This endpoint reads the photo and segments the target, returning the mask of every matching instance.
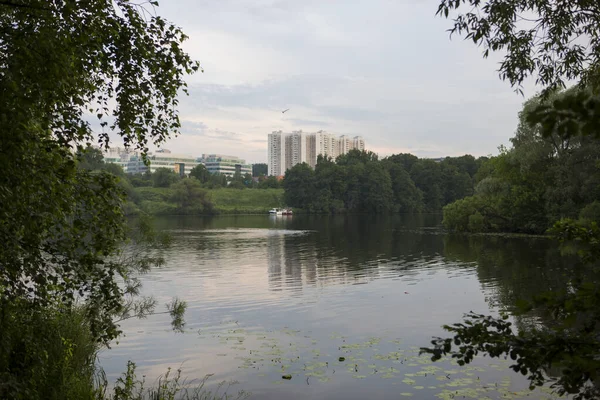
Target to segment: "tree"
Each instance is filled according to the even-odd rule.
[[[269,176],[259,182],[258,188],[261,189],[267,189],[272,188],[276,189],[281,187],[281,184],[277,177],[273,176]]]
[[[245,186],[249,188],[256,188],[258,185],[258,183],[253,179],[252,174],[248,173],[244,173],[242,181]]]
[[[227,187],[228,183],[227,175],[218,173],[213,174],[211,173],[209,177],[209,179],[205,185],[207,187],[212,189],[217,188]]]
[[[336,163],[343,166],[348,165],[359,163],[365,164],[372,161],[377,161],[378,157],[376,153],[369,151],[352,149],[348,153],[341,155],[336,159]]]
[[[394,162],[398,159],[393,156],[384,160],[387,169],[391,179],[392,189],[394,197],[394,202],[396,211],[403,213],[419,212],[422,207],[422,192],[416,187],[409,174],[400,162]]]
[[[450,30],[450,34],[459,34],[483,48],[485,58],[491,52],[506,51],[499,70],[501,79],[508,80],[513,87],[521,91],[523,81],[530,76],[535,77],[536,83],[551,91],[565,86],[565,81],[580,80],[584,84],[595,86],[598,81],[600,70],[600,43],[592,39],[597,35],[600,28],[600,8],[596,2],[588,0],[575,0],[563,3],[546,0],[500,0],[492,2],[482,2],[478,0],[442,0],[436,13],[447,18],[454,10],[459,11],[464,4],[469,11],[465,13],[460,13],[453,19],[454,25]]]
[[[156,170],[152,175],[152,181],[154,187],[166,188],[170,186],[180,180],[179,175],[173,170],[165,167],[161,167],[156,169]]]
[[[199,181],[193,177],[188,179],[184,179],[172,185],[172,196],[171,200],[177,203],[181,211],[186,212],[193,210],[198,213],[212,213],[213,207],[207,192],[202,187]]]
[[[189,176],[192,177],[196,178],[199,182],[203,184],[207,183],[210,179],[211,174],[206,167],[202,164],[198,164],[191,170]]]
[[[8,330],[15,326],[27,328],[25,316],[58,314],[65,315],[74,308],[75,298],[84,299],[85,323],[94,341],[107,343],[120,333],[115,318],[127,308],[126,295],[134,290],[129,284],[129,266],[114,260],[128,237],[123,212],[123,193],[114,175],[101,171],[97,173],[78,168],[73,149],[83,152],[87,145],[97,140],[105,148],[109,146],[111,132],[122,138],[126,146],[136,148],[146,155],[149,142],[159,144],[178,131],[177,96],[185,87],[184,76],[200,68],[180,47],[186,37],[180,29],[136,3],[127,0],[78,2],[53,0],[7,0],[0,3],[0,131],[2,172],[0,181],[0,298],[0,398],[46,398],[47,393],[39,392],[32,382],[45,381],[50,370],[43,367],[46,337],[37,335],[10,335]],[[90,114],[97,118],[102,129],[95,137],[88,119]]]
[[[252,165],[252,175],[253,177],[266,176],[268,175],[268,165],[265,163],[258,163]]]
[[[315,185],[317,193],[313,203],[313,210],[318,212],[333,213],[344,211],[345,207],[343,201],[343,197],[347,187],[347,178],[344,168],[334,162],[330,158],[319,155],[315,169]]]
[[[106,163],[101,169],[113,175],[123,178],[125,178],[125,172],[121,166],[117,164],[113,163]]]
[[[393,195],[392,184],[390,176],[381,163],[370,162],[365,165],[365,173],[361,192],[363,193],[361,211],[372,213],[385,213],[393,210]]]
[[[312,209],[315,192],[315,181],[313,169],[306,163],[302,163],[294,166],[286,171],[283,187],[284,186],[285,192],[285,201],[288,206],[306,209]]]
[[[441,168],[439,164],[432,160],[420,159],[413,164],[409,172],[412,180],[414,181],[415,185],[423,194],[424,207],[426,211],[433,212],[438,211],[443,206],[444,198],[444,194],[442,188],[442,181]]]
[[[91,146],[87,146],[78,150],[76,158],[77,158],[79,168],[90,171],[102,169],[105,165],[104,158],[101,150],[97,148]]]
[[[529,115],[541,104],[567,95],[577,88],[564,92],[553,93],[546,101],[538,95],[525,103],[519,117],[519,123],[510,149],[504,149],[500,155],[489,160],[480,171],[475,193],[478,198],[479,208],[454,208],[450,211],[455,214],[459,211],[479,213],[485,222],[481,226],[488,230],[534,233],[544,233],[553,223],[562,218],[576,219],[581,209],[598,198],[599,193],[597,187],[600,177],[597,161],[600,157],[600,140],[590,136],[563,138],[555,134],[543,136],[540,125],[530,125],[528,121]],[[451,223],[457,219],[447,218],[445,223],[448,228],[459,229]],[[446,176],[443,182],[450,182],[456,179]],[[456,198],[462,198],[466,194],[463,190]],[[454,190],[460,186],[453,181]],[[446,191],[446,195],[453,193]]]
[[[525,163],[527,171],[544,172],[537,167],[540,153],[547,147],[562,158],[561,152],[571,139],[582,136],[583,143],[590,137],[599,137],[600,116],[598,92],[600,88],[600,44],[597,40],[600,28],[600,7],[597,1],[577,0],[565,2],[554,2],[547,0],[501,0],[486,2],[475,0],[442,0],[437,13],[446,17],[466,3],[470,11],[456,16],[451,33],[463,34],[477,44],[483,46],[485,58],[492,51],[506,51],[500,70],[501,79],[507,79],[519,92],[526,77],[533,75],[544,90],[541,101],[533,107],[526,119],[529,131],[518,132],[514,144],[535,138],[533,130],[538,129],[541,137],[550,139],[550,146],[536,139],[532,162],[516,151],[514,157]],[[528,376],[532,385],[540,385],[550,379],[558,394],[571,393],[578,399],[591,399],[600,397],[600,345],[599,334],[600,286],[596,280],[584,282],[572,280],[567,290],[541,295],[532,302],[522,301],[520,307],[524,313],[536,308],[544,311],[553,317],[553,323],[546,326],[535,325],[515,332],[507,319],[469,313],[464,322],[444,327],[455,336],[451,338],[437,338],[432,341],[433,347],[424,349],[435,361],[448,353],[462,365],[471,362],[477,354],[482,353],[494,357],[509,356],[514,362],[511,368]],[[585,262],[596,262],[600,257],[600,230],[596,223],[583,224],[565,219],[556,223],[551,232],[564,244],[576,249]],[[564,86],[564,80],[579,80],[581,90],[570,91],[557,98],[550,97]],[[544,372],[551,367],[561,369],[561,375],[555,379],[549,378]],[[563,194],[552,193],[551,197],[561,199]],[[584,158],[584,162],[596,164],[594,159]]]

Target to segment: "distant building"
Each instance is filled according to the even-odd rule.
[[[104,162],[116,164],[122,167],[124,171],[127,171],[129,160],[132,154],[125,149],[120,147],[114,147],[107,150],[103,151],[103,156]]]
[[[273,175],[277,176],[285,173],[285,135],[282,131],[278,131],[272,133],[268,135],[268,175]]]
[[[200,163],[197,158],[188,155],[174,154],[169,150],[165,149],[155,151],[155,153],[150,153],[147,157],[149,161],[150,172],[154,173],[159,168],[167,168],[179,173],[183,169],[183,174],[188,175],[192,169]]]
[[[340,155],[345,154],[351,150],[356,149],[361,151],[365,150],[365,142],[363,138],[359,136],[352,138],[344,135],[339,137],[335,135],[322,131],[314,133],[304,133],[301,131],[295,131],[291,133],[285,133],[281,131],[275,131],[268,135],[268,175],[273,176],[283,176],[286,170],[297,164],[305,162],[313,168],[316,166],[317,160],[319,155],[329,156],[334,159]]]
[[[233,176],[236,172],[240,172],[243,175],[247,173],[252,174],[252,167],[248,164],[246,164],[245,160],[234,156],[215,154],[203,154],[201,158],[198,161],[204,165],[208,171],[214,174],[223,174],[229,176]]]
[[[125,171],[126,173],[131,174],[142,174],[148,172],[148,166],[144,164],[143,160],[141,156],[136,154],[134,154],[129,157]]]
[[[148,172],[146,171],[154,172],[159,168],[168,168],[180,174],[188,175],[193,168],[200,163],[193,156],[172,154],[170,150],[162,149],[147,155],[149,166],[145,165],[140,154],[134,151],[129,151],[123,148],[117,147],[108,150],[103,153],[105,162],[120,165],[127,174],[138,174]]]

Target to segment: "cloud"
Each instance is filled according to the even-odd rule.
[[[202,122],[186,121],[181,121],[182,125],[182,129],[181,130],[183,134],[188,135],[194,135],[203,136],[207,133],[208,129],[207,125]]]
[[[197,154],[219,152],[241,156],[251,162],[266,162],[266,135],[274,130],[303,130],[308,132],[322,129],[338,134],[363,135],[368,149],[380,152],[399,151],[434,157],[470,153],[477,156],[495,153],[498,145],[509,141],[517,124],[517,115],[524,99],[514,94],[508,84],[497,79],[497,55],[482,60],[481,50],[462,40],[449,40],[446,30],[452,22],[434,16],[437,6],[434,0],[366,1],[270,0],[225,0],[217,1],[180,0],[161,4],[159,13],[181,26],[190,38],[185,45],[186,50],[201,62],[206,71],[189,79],[190,96],[180,98],[182,135],[165,146],[174,151]],[[533,85],[527,85],[527,95],[534,95]]]

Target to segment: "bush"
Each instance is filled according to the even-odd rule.
[[[94,399],[93,387],[95,368],[94,364],[98,347],[91,334],[85,315],[85,310],[81,308],[66,309],[55,306],[40,307],[29,301],[22,300],[18,302],[2,302],[0,309],[1,320],[0,325],[0,398],[5,399],[19,398],[31,400],[42,399],[46,400],[79,399]]]
[[[161,201],[142,201],[140,205],[141,210],[151,215],[178,215],[178,207],[174,204]]]
[[[167,188],[140,187],[135,189],[136,194],[136,198],[138,202],[149,201],[155,201],[159,202],[163,201],[165,202],[169,200],[170,194],[170,190]]]
[[[443,220],[442,222],[445,228],[463,232],[468,231],[476,224],[483,224],[483,217],[477,212],[478,201],[476,197],[472,196],[459,200],[447,205],[443,209]],[[482,217],[471,219],[470,217],[477,213]]]
[[[152,175],[152,182],[154,187],[160,187],[164,188],[168,187],[172,184],[177,182],[180,178],[178,174],[176,174],[174,170],[167,168],[162,167],[157,169]]]
[[[594,201],[583,208],[580,212],[579,216],[580,220],[592,222],[600,222],[600,202]]]

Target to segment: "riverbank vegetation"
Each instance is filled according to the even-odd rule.
[[[230,177],[219,174],[212,174],[201,164],[193,168],[189,176],[182,177],[169,168],[158,168],[154,173],[134,174],[126,174],[120,166],[105,162],[101,151],[96,148],[88,147],[79,152],[82,168],[94,173],[108,173],[114,176],[126,195],[125,214],[129,216],[142,215],[204,215],[227,214],[266,214],[271,208],[284,206],[283,191],[281,184],[275,177],[266,177],[262,175],[254,179],[248,174],[243,175],[238,173]]]
[[[185,77],[201,68],[181,47],[187,37],[179,28],[157,15],[154,1],[145,6],[127,0],[86,2],[31,0],[27,1],[3,1],[0,5],[0,135],[2,172],[0,176],[0,367],[0,399],[132,399],[126,392],[102,390],[97,383],[96,353],[120,335],[119,320],[153,314],[157,303],[152,299],[138,296],[140,287],[135,275],[163,262],[156,253],[164,242],[141,218],[128,225],[124,200],[131,187],[110,170],[98,170],[90,166],[83,155],[87,146],[94,142],[108,148],[112,136],[121,138],[125,145],[146,154],[150,143],[159,145],[176,133],[180,125],[177,109],[178,93],[185,90]],[[166,306],[176,330],[182,328],[185,303],[176,299]],[[96,120],[102,129],[92,132],[90,120]]]
[[[498,232],[545,233],[555,222],[565,218],[590,222],[600,222],[600,141],[597,137],[588,135],[584,136],[563,137],[556,131],[544,136],[541,124],[530,124],[530,120],[539,107],[567,101],[571,98],[585,95],[589,90],[574,88],[567,91],[555,91],[547,98],[536,96],[526,102],[519,116],[519,123],[510,148],[501,147],[500,154],[486,161],[475,176],[474,194],[444,207],[444,225],[451,230],[474,232]]]
[[[192,179],[185,179],[169,188],[161,188],[145,187],[135,188],[133,196],[136,200],[133,206],[139,209],[133,210],[153,215],[203,215],[226,214],[266,214],[271,208],[283,206],[283,189],[243,190],[229,188],[211,189],[204,189]]]
[[[483,47],[485,58],[491,52],[501,51],[500,77],[508,81],[520,93],[527,78],[531,76],[544,88],[541,94],[526,103],[510,149],[505,149],[481,169],[474,195],[447,206],[444,210],[444,223],[451,228],[468,231],[503,230],[526,232],[543,232],[547,230],[560,241],[562,252],[577,255],[571,272],[563,277],[567,284],[529,299],[516,299],[514,316],[521,322],[515,330],[508,314],[500,317],[468,313],[462,322],[443,326],[453,336],[433,339],[431,347],[421,351],[431,354],[434,361],[450,354],[461,365],[472,362],[477,355],[511,358],[513,370],[527,376],[532,388],[549,382],[559,394],[570,394],[576,399],[596,399],[600,397],[600,282],[598,276],[598,263],[600,259],[600,229],[598,225],[600,153],[598,149],[600,118],[600,46],[596,38],[600,32],[600,10],[597,3],[583,0],[571,1],[565,6],[546,0],[499,0],[494,2],[441,0],[438,15],[453,18],[452,34],[460,35]],[[591,274],[582,280],[575,272],[582,264]],[[567,81],[579,81],[576,87],[563,91]]]
[[[340,156],[335,160],[320,156],[314,170],[306,164],[298,164],[287,171],[284,179],[285,197],[286,204],[313,213],[338,213],[342,212],[383,213],[440,212],[443,206],[456,200],[473,194],[475,176],[487,157],[481,157],[477,159],[470,155],[459,157],[448,157],[440,160],[420,159],[410,154],[398,154],[379,160],[377,155],[371,152],[352,150],[347,154]]]

